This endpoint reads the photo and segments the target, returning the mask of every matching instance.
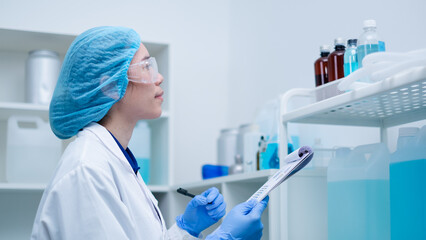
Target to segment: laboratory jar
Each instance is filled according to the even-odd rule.
[[[227,129],[222,129],[219,137],[217,141],[218,161],[218,165],[228,166],[228,167],[234,164],[234,158],[236,154],[238,129],[233,128],[229,128]]]
[[[244,172],[249,172],[256,171],[257,165],[257,155],[259,148],[259,142],[261,138],[261,134],[259,130],[259,125],[255,124],[245,124],[240,126],[238,130],[237,143],[237,152],[242,158],[244,168]]]
[[[48,105],[52,97],[55,86],[59,75],[61,64],[59,58],[58,53],[48,50],[35,50],[30,52],[26,62],[26,102],[38,104]]]

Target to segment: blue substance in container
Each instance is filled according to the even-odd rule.
[[[216,165],[212,165],[206,164],[208,165],[203,165],[202,170],[202,175],[203,179],[207,179],[212,178],[223,176],[227,176],[228,174],[229,167],[227,166]]]

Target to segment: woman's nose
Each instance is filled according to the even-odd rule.
[[[159,80],[155,83],[157,86],[161,85],[164,80],[164,78],[159,72],[157,77],[158,79]]]

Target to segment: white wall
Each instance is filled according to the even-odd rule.
[[[425,15],[426,1],[422,0],[393,1],[385,0],[372,1],[368,0],[347,1],[329,0],[318,1],[310,0],[293,1],[267,0],[263,1],[249,0],[231,0],[230,45],[230,108],[229,125],[236,126],[253,120],[257,108],[261,107],[266,101],[292,88],[299,87],[314,88],[314,72],[313,63],[319,56],[319,46],[323,44],[332,44],[335,37],[352,38],[358,38],[362,31],[362,22],[366,19],[376,19],[378,26],[379,35],[385,40],[388,51],[407,51],[426,47]],[[329,136],[329,139],[323,139],[323,143],[330,145],[338,139],[340,144],[347,145],[354,145],[378,141],[378,134],[370,133],[370,129],[364,129],[346,130],[346,137],[337,136],[329,133],[341,132],[342,128],[323,126],[319,129],[304,125],[304,129],[299,129],[299,134],[310,135],[314,137]],[[363,136],[356,139],[347,136]],[[312,144],[311,141],[304,144]]]
[[[99,0],[89,1],[80,0],[68,1],[42,1],[2,0],[0,4],[0,28],[7,28],[69,34],[78,34],[91,27],[103,25],[121,25],[131,27],[140,33],[143,41],[166,43],[170,44],[170,73],[172,84],[173,96],[172,105],[174,153],[172,157],[179,163],[175,165],[175,181],[180,182],[194,181],[201,179],[201,165],[207,162],[214,163],[216,159],[216,139],[220,129],[227,124],[228,100],[228,83],[227,79],[229,52],[229,6],[227,0],[206,1],[193,1],[189,0],[173,1],[133,1],[129,0],[115,1],[103,1]]]
[[[314,87],[313,61],[318,57],[319,45],[326,43],[331,44],[335,36],[357,38],[362,30],[362,20],[369,18],[377,19],[379,33],[386,42],[388,51],[403,51],[425,47],[426,0],[380,1],[359,0],[354,2],[333,0],[315,1],[243,0],[159,1],[137,0],[108,1],[92,0],[59,1],[1,0],[0,5],[0,27],[28,30],[78,34],[91,27],[102,25],[122,25],[132,27],[138,31],[144,41],[170,43],[170,69],[173,93],[172,107],[174,152],[173,157],[179,164],[175,165],[175,181],[179,183],[201,179],[200,166],[206,162],[214,163],[216,159],[216,140],[222,127],[235,127],[253,120],[255,110],[268,100],[294,87]],[[325,126],[312,135],[323,135],[331,130]],[[364,136],[375,142],[377,136],[370,136],[366,129]],[[347,144],[356,144],[366,139],[350,140]],[[308,128],[303,129],[307,132],[313,131]]]

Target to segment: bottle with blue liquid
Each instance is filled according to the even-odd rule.
[[[363,30],[364,28],[364,31],[361,35],[358,40],[357,53],[359,69],[360,68],[362,67],[362,61],[365,56],[372,53],[381,51],[385,51],[385,42],[381,41],[377,33],[376,21],[374,20],[365,20],[363,24],[364,25]]]
[[[148,123],[145,121],[139,121],[134,128],[132,136],[129,142],[129,148],[132,152],[135,157],[139,167],[140,167],[139,172],[141,176],[146,184],[150,184],[150,170],[151,144],[151,132]]]
[[[415,239],[426,239],[426,126],[423,126],[421,129],[413,127],[399,129],[399,134],[397,146],[397,150],[391,155],[390,174],[391,233],[392,240]]]
[[[358,69],[357,46],[357,39],[349,39],[347,42],[347,46],[346,50],[344,54],[344,75],[345,77],[349,75],[351,73]]]
[[[328,239],[331,240],[390,240],[390,210],[389,187],[389,153],[384,143],[357,146],[354,150],[346,149],[338,149],[335,158],[331,160],[328,169],[327,177],[328,199]]]

